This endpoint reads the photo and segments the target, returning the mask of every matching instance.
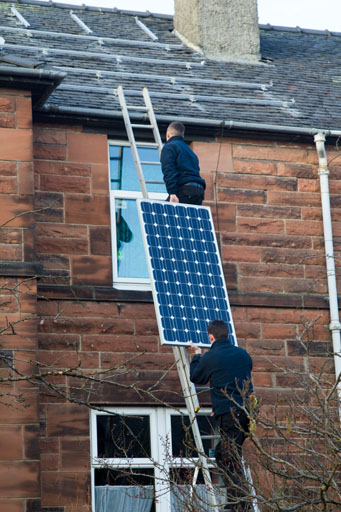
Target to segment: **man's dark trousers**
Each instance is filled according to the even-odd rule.
[[[243,410],[234,410],[217,417],[217,424],[221,439],[218,443],[215,449],[215,456],[217,465],[223,472],[223,477],[224,483],[227,489],[227,501],[232,503],[224,507],[228,510],[236,512],[247,512],[251,510],[251,506],[243,500],[243,497],[248,494],[246,488],[246,481],[242,464],[242,445],[245,439],[248,429],[249,421],[247,416]]]
[[[192,182],[180,186],[177,193],[178,198],[180,203],[186,204],[201,205],[203,201],[204,197],[204,188],[199,184]],[[169,201],[169,196],[166,200]]]

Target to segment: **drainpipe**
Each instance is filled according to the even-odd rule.
[[[320,177],[321,200],[322,206],[323,221],[326,263],[328,286],[330,314],[330,323],[329,328],[332,333],[333,346],[336,380],[338,380],[341,372],[341,344],[340,333],[341,325],[339,319],[338,299],[336,279],[334,251],[333,246],[332,226],[331,215],[328,177],[329,173],[325,145],[325,133],[317,133],[314,137],[319,160],[319,166],[318,173]],[[339,400],[341,400],[341,381],[337,386]],[[339,411],[341,415],[341,407]]]

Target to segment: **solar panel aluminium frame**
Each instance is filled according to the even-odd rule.
[[[137,199],[137,207],[147,262],[156,315],[159,330],[161,345],[184,346],[189,346],[191,343],[182,340],[170,341],[165,338],[165,329],[162,323],[162,316],[160,310],[160,304],[152,267],[151,256],[147,239],[147,234],[144,220],[143,218],[142,203],[148,203],[159,204],[163,206],[167,205],[169,207],[176,208],[180,206],[187,208],[191,208],[205,210],[208,212],[209,221],[211,228],[210,234],[211,234],[216,251],[215,255],[218,261],[217,265],[219,266],[220,272],[219,276],[222,281],[222,288],[224,292],[224,299],[227,305],[227,315],[229,318],[229,335],[232,342],[236,345],[238,344],[233,321],[224,275],[215,232],[213,220],[210,207],[204,206],[200,206],[178,203],[173,203],[162,201],[146,199]],[[200,342],[193,340],[196,345],[205,348],[209,347],[210,343],[208,338],[208,334],[206,334],[208,340]],[[215,316],[211,316],[210,321],[214,320]]]

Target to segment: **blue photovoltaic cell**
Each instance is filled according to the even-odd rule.
[[[147,257],[153,289],[154,301],[159,324],[161,340],[162,344],[185,345],[191,340],[195,343],[209,345],[207,326],[214,319],[224,320],[228,325],[231,339],[236,343],[232,318],[212,220],[209,208],[147,200],[139,200],[138,206],[142,230],[144,237]]]

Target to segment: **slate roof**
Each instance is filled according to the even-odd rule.
[[[92,7],[82,7],[36,0],[6,1],[0,0],[0,35],[5,41],[0,52],[0,74],[3,66],[21,66],[20,58],[34,60],[22,65],[42,69],[52,69],[66,73],[66,77],[52,93],[43,106],[36,107],[48,112],[57,109],[65,113],[75,112],[88,115],[119,116],[120,112],[116,91],[117,85],[123,85],[126,95],[136,96],[134,104],[142,104],[141,88],[148,86],[158,119],[192,118],[203,124],[218,120],[229,122],[329,130],[341,130],[341,73],[340,69],[341,49],[341,33],[266,26],[260,25],[262,61],[258,64],[214,61],[207,59],[182,44],[173,32],[172,16]],[[154,34],[154,39],[137,24],[138,19]],[[71,17],[70,10],[87,26],[81,26]],[[23,16],[24,21],[13,14],[12,5]]]

